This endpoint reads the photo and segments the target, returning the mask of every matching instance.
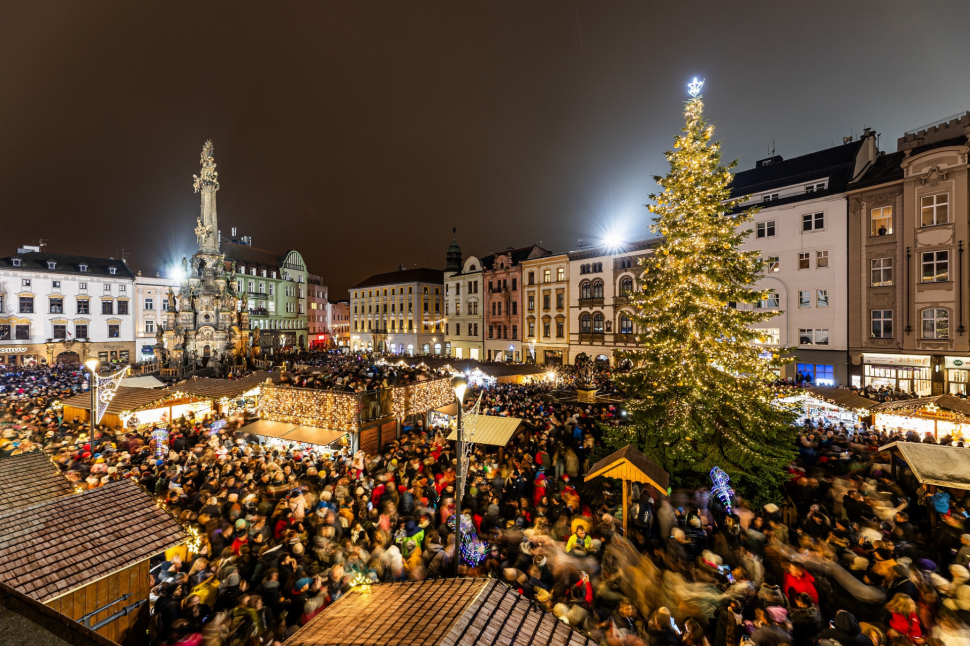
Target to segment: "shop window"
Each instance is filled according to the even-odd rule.
[[[834,365],[822,364],[810,364],[798,363],[796,367],[799,378],[804,381],[810,382],[816,385],[831,386],[835,386],[834,371]]]

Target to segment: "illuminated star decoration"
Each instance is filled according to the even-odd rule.
[[[699,80],[695,77],[692,82],[688,86],[689,93],[692,98],[696,98],[700,92],[704,84],[704,80],[698,81]]]
[[[714,485],[712,492],[720,501],[728,514],[732,513],[731,497],[733,496],[734,492],[730,485],[730,478],[723,470],[718,467],[713,467],[710,472],[710,477]]]

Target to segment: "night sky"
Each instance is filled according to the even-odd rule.
[[[680,123],[687,81],[705,77],[705,105],[729,156],[748,169],[773,146],[786,158],[833,145],[869,125],[882,134],[881,149],[892,151],[901,132],[970,108],[966,69],[970,4],[958,2],[520,2],[228,2],[6,2],[0,3],[0,194],[3,227],[1,256],[44,237],[51,252],[120,256],[123,246],[132,268],[153,273],[195,250],[194,225],[200,202],[191,185],[204,139],[213,139],[220,177],[219,224],[225,236],[234,225],[257,246],[280,252],[296,248],[339,298],[360,279],[404,265],[442,266],[454,225],[465,255],[537,243],[555,251],[575,249],[578,239],[597,240],[609,229],[624,230],[631,239],[648,236],[645,203]]]

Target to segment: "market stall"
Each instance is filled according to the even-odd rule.
[[[892,469],[894,479],[898,478],[897,472],[901,466],[908,467],[921,484],[964,490],[970,490],[970,449],[966,448],[926,443],[904,442],[896,442],[880,447],[879,452],[890,452]]]
[[[878,403],[847,389],[834,387],[819,386],[806,389],[797,395],[785,398],[780,401],[796,403],[800,406],[800,415],[798,420],[800,424],[810,420],[816,423],[835,424],[841,423],[847,427],[852,427],[863,420],[868,419],[870,412]]]
[[[190,419],[209,413],[212,409],[211,402],[203,398],[189,395],[173,388],[153,389],[119,386],[110,402],[100,423],[108,428],[119,429],[124,427],[133,428],[140,428],[168,423],[184,416]],[[84,422],[90,421],[91,393],[81,393],[62,401],[64,418],[69,420],[76,416]]]
[[[279,445],[289,448],[295,444],[310,445],[318,449],[322,448],[336,450],[349,444],[349,436],[347,432],[272,420],[259,420],[241,428],[239,432],[251,434],[258,437],[261,443],[271,445]]]
[[[267,382],[272,383],[279,381],[280,374],[267,371],[262,371],[237,379],[192,378],[176,384],[172,388],[190,396],[204,398],[211,401],[215,410],[222,414],[227,415],[244,412],[255,413],[258,408],[260,395]]]
[[[873,426],[885,430],[913,431],[923,436],[929,435],[937,439],[946,436],[951,436],[956,439],[970,439],[970,403],[960,398],[950,395],[933,396],[878,404],[871,409],[873,416]]]

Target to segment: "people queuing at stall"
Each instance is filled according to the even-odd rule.
[[[76,375],[54,370],[0,374],[4,450],[16,441],[44,449],[78,487],[98,487],[124,477],[136,479],[194,534],[189,553],[155,567],[150,637],[153,644],[277,644],[361,584],[452,577],[457,558],[462,576],[498,578],[600,645],[760,645],[884,646],[970,644],[970,498],[964,492],[920,485],[906,468],[895,479],[878,446],[920,438],[884,430],[807,424],[799,431],[789,484],[774,503],[735,499],[729,511],[704,487],[661,493],[635,487],[628,511],[616,482],[582,480],[590,459],[608,451],[602,445],[603,425],[624,423],[620,406],[559,401],[549,396],[549,385],[489,385],[466,393],[466,408],[525,419],[525,428],[505,447],[473,446],[465,492],[457,492],[455,447],[442,432],[415,423],[376,454],[298,445],[266,445],[245,439],[240,419],[214,431],[210,420],[174,422],[164,446],[144,431],[90,432],[82,423],[61,418],[54,403],[80,383]],[[390,372],[362,362],[344,369],[353,380],[386,379]],[[466,528],[456,555],[455,511]],[[288,378],[295,385],[317,377],[293,372]],[[623,514],[628,513],[628,535],[623,536]]]

